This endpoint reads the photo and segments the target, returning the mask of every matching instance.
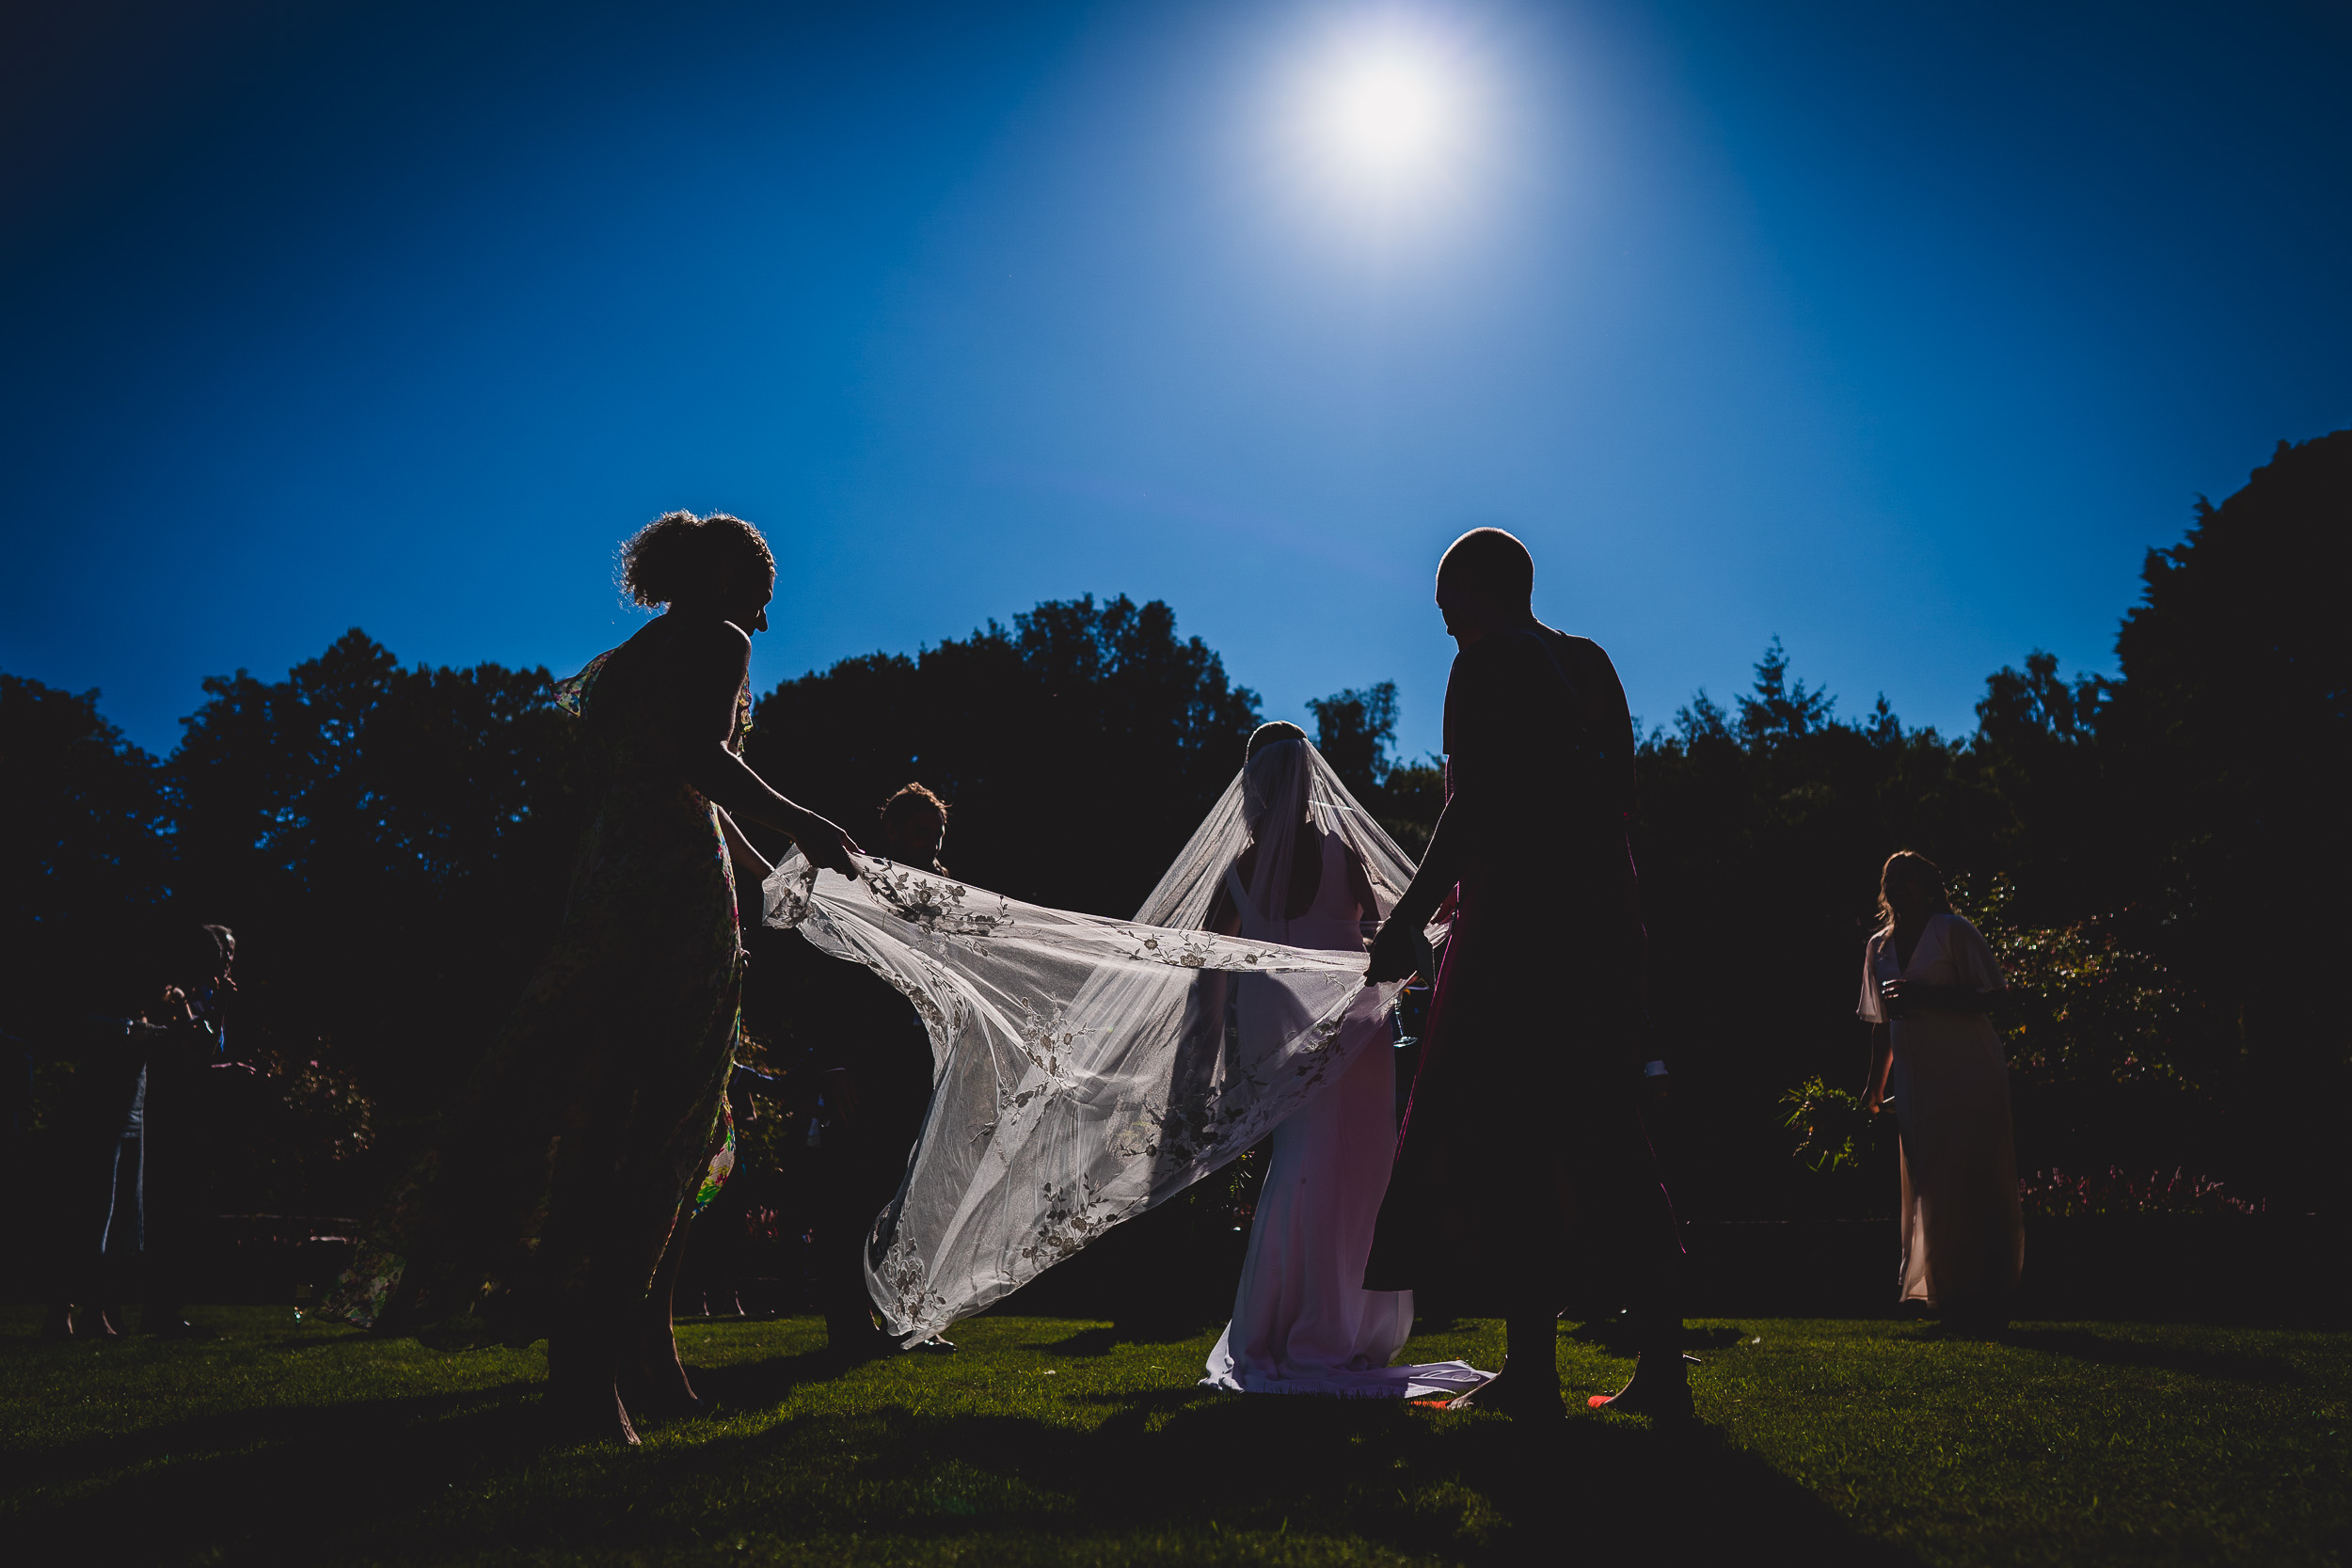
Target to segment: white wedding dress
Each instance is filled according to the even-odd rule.
[[[1363,1292],[1359,1285],[1392,1150],[1392,983],[1367,983],[1359,920],[1383,916],[1411,878],[1413,866],[1307,742],[1262,746],[1218,800],[1132,921],[1031,906],[951,879],[855,856],[855,879],[817,871],[795,850],[765,880],[764,921],[799,929],[819,951],[869,968],[907,996],[926,1022],[934,1053],[933,1096],[898,1196],[876,1217],[865,1248],[867,1290],[891,1329],[910,1345],[994,1304],[1125,1220],[1174,1196],[1272,1134],[1278,1148],[1236,1317],[1231,1386],[1399,1395],[1453,1393],[1484,1378],[1465,1366],[1383,1368],[1410,1329],[1409,1296]],[[1213,911],[1244,852],[1256,849],[1244,909],[1266,907],[1271,888],[1289,889],[1293,851],[1310,845],[1326,860],[1315,906],[1289,942],[1211,932]],[[1375,908],[1354,909],[1356,873]]]
[[[1364,1050],[1276,1129],[1231,1321],[1208,1358],[1204,1385],[1237,1391],[1429,1398],[1453,1397],[1480,1386],[1488,1376],[1461,1362],[1389,1366],[1410,1336],[1414,1315],[1412,1292],[1366,1291],[1361,1283],[1396,1144],[1392,1052]],[[1269,917],[1231,867],[1223,879],[1245,940],[1351,954],[1365,951],[1365,922],[1379,916],[1359,906],[1346,845],[1339,835],[1301,825],[1297,848],[1320,854],[1320,874],[1311,906],[1296,918]],[[1265,977],[1244,975],[1237,979],[1236,1020],[1242,1042],[1294,1036],[1305,1023],[1295,992]],[[1261,877],[1259,897],[1287,901],[1288,875],[1269,890]],[[1261,858],[1288,863],[1292,856],[1263,846]],[[1307,741],[1279,742],[1305,750]]]

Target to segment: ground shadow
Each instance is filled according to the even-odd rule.
[[[11,1455],[10,1486],[72,1485],[121,1471],[140,1469],[193,1453],[299,1449],[358,1431],[384,1433],[427,1425],[438,1428],[460,1424],[481,1432],[486,1441],[509,1448],[545,1444],[536,1418],[539,1380],[519,1380],[483,1388],[327,1406],[264,1406],[187,1418]]]
[[[1586,1321],[1564,1331],[1565,1338],[1591,1345],[1615,1355],[1630,1357],[1640,1349],[1639,1338],[1621,1316]],[[1682,1346],[1685,1350],[1725,1349],[1743,1340],[1747,1332],[1738,1325],[1683,1329]]]
[[[1443,1416],[1385,1401],[1252,1398],[1175,1387],[1089,1397],[1107,1416],[1090,1430],[1009,1413],[927,1415],[895,1405],[758,1424],[677,1423],[641,1449],[548,1447],[540,1434],[535,1386],[517,1383],[470,1393],[254,1411],[85,1443],[50,1454],[9,1530],[25,1561],[66,1560],[102,1541],[117,1561],[437,1561],[516,1550],[654,1558],[699,1552],[733,1533],[845,1544],[844,1558],[947,1543],[976,1558],[1118,1556],[1138,1539],[1167,1544],[1175,1558],[1232,1546],[1236,1533],[1363,1537],[1411,1555],[1483,1566],[1602,1553],[1644,1560],[1740,1560],[1762,1542],[1807,1564],[1895,1564],[1912,1560],[1858,1536],[1819,1498],[1701,1425],[1676,1433],[1627,1418],[1581,1416],[1545,1429],[1493,1416]],[[693,1373],[723,1405],[751,1404],[827,1369],[821,1352]]]
[[[1073,1356],[1099,1356],[1107,1354],[1119,1345],[1169,1344],[1194,1338],[1202,1332],[1200,1326],[1122,1322],[1080,1330],[1059,1340],[1029,1342],[1022,1348]]]
[[[2039,1329],[2012,1328],[1986,1337],[1992,1342],[2047,1352],[2098,1364],[2162,1370],[2233,1381],[2280,1386],[2300,1385],[2308,1381],[2302,1372],[2283,1358],[2172,1345],[2149,1344],[2106,1337],[2086,1330],[2059,1328]]]
[[[722,1412],[762,1410],[780,1404],[797,1386],[835,1379],[855,1369],[855,1363],[822,1347],[791,1354],[710,1368],[689,1367],[689,1375],[695,1392]]]

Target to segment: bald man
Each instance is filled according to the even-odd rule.
[[[1511,533],[1482,528],[1456,540],[1439,565],[1436,599],[1457,646],[1444,712],[1448,801],[1415,879],[1372,945],[1371,977],[1398,979],[1415,968],[1415,936],[1451,893],[1458,910],[1436,986],[1422,1057],[1365,1280],[1367,1289],[1403,1289],[1442,1278],[1494,1291],[1505,1308],[1509,1350],[1501,1375],[1459,1402],[1541,1418],[1565,1415],[1555,1365],[1555,1319],[1577,1283],[1622,1291],[1641,1356],[1627,1388],[1594,1404],[1672,1418],[1690,1414],[1677,1289],[1682,1247],[1641,1112],[1665,1070],[1646,1048],[1645,947],[1627,827],[1634,805],[1634,737],[1621,682],[1599,645],[1545,626],[1532,613],[1533,558]]]

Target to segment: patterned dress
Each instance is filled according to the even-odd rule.
[[[660,656],[686,626],[665,615],[559,687],[558,703],[581,716],[605,783],[601,806],[577,858],[561,930],[484,1062],[448,1134],[412,1175],[329,1309],[392,1333],[474,1321],[484,1336],[524,1344],[555,1329],[610,1330],[644,1300],[675,1224],[715,1193],[733,1154],[724,1092],[739,1032],[743,961],[733,873],[715,808],[681,776],[671,737],[675,693]],[[750,707],[745,686],[729,746],[739,752]]]

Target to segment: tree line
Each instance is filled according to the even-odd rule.
[[[2324,1116],[2347,1085],[2347,1039],[2329,983],[2344,841],[2336,801],[2345,735],[2345,658],[2333,624],[2352,503],[2352,430],[2290,446],[2145,564],[2142,596],[2120,623],[2118,678],[2066,673],[2044,653],[1989,675],[1968,736],[1905,725],[1883,699],[1854,713],[1800,677],[1775,641],[1728,706],[1704,692],[1641,739],[1637,847],[1652,954],[1653,1018],[1680,1085],[1667,1141],[1687,1211],[1731,1217],[1892,1207],[1844,1092],[1859,1085],[1864,1050],[1852,1012],[1880,861],[1909,847],[1942,863],[2021,983],[2005,1015],[2029,1168],[2173,1167],[2297,1208],[2339,1201]],[[356,628],[278,681],[215,676],[167,758],[128,743],[88,693],[0,673],[8,1029],[31,1065],[11,1116],[36,1128],[72,1069],[72,1020],[130,1003],[124,957],[162,919],[219,920],[241,934],[235,1046],[267,1070],[226,1108],[240,1150],[218,1201],[228,1207],[351,1210],[455,1097],[552,932],[596,782],[545,669],[408,667]],[[945,859],[958,876],[1038,903],[1130,914],[1233,772],[1263,704],[1164,603],[1087,597],[1036,608],[909,655],[874,653],[787,681],[758,698],[748,752],[768,778],[860,833],[890,790],[920,779],[954,804]],[[1382,680],[1310,704],[1324,752],[1408,850],[1422,844],[1443,800],[1437,760],[1395,757],[1396,689]],[[746,1026],[766,1040],[793,1037],[793,955],[759,937]],[[1899,657],[1900,607],[1890,608],[1888,657]]]

